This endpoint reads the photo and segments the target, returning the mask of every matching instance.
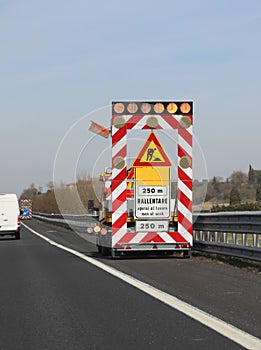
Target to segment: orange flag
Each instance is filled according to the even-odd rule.
[[[92,121],[91,126],[90,124],[89,130],[106,138],[108,138],[109,134],[110,134],[110,130],[107,128],[97,123]]]

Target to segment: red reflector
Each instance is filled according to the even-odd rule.
[[[156,244],[154,244],[153,247],[153,249],[157,249],[158,248]]]
[[[131,246],[129,244],[126,248],[127,251],[127,249],[130,250],[131,248]]]
[[[182,244],[181,246],[182,248],[186,248],[190,246],[187,244]]]

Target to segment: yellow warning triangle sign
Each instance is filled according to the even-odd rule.
[[[139,153],[134,162],[132,166],[134,167],[147,166],[171,166],[172,164],[167,155],[163,147],[156,136],[154,132],[151,132],[148,137]]]

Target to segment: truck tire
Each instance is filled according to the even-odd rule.
[[[19,231],[15,233],[15,238],[16,240],[20,240],[20,231]]]
[[[111,258],[113,259],[117,259],[119,256],[118,252],[114,249],[111,249]]]
[[[101,252],[103,256],[107,256],[110,255],[110,248],[102,246],[101,248]]]

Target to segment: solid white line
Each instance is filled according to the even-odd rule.
[[[106,265],[105,264],[83,254],[75,250],[69,248],[57,243],[32,229],[22,222],[23,226],[36,235],[51,244],[80,258],[105,271],[131,285],[177,310],[199,322],[249,350],[256,350],[261,349],[261,339],[254,336],[209,314],[173,296],[135,278]]]

